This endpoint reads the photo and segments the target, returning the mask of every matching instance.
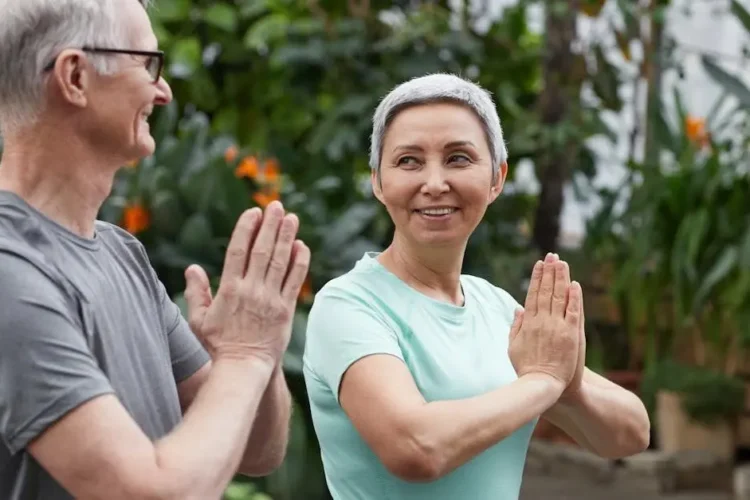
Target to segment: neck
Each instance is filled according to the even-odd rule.
[[[6,135],[0,170],[0,190],[13,192],[46,216],[74,233],[87,238],[94,237],[94,227],[98,212],[110,192],[117,167],[102,160],[91,147],[77,137],[64,136],[63,132],[71,127],[49,122],[45,124],[39,124]]]
[[[445,301],[458,305],[463,305],[464,299],[460,284],[460,278],[465,248],[465,244],[458,248],[454,247],[420,247],[408,241],[397,233],[391,245],[380,255],[379,260],[382,264],[402,280],[419,291],[437,300]]]

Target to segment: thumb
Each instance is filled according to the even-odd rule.
[[[208,277],[204,269],[197,265],[191,265],[186,269],[185,274],[186,283],[185,298],[188,308],[188,321],[195,334],[198,333],[205,317],[207,311],[212,302],[212,296]]]
[[[514,320],[511,326],[509,336],[509,342],[512,342],[518,334],[520,330],[523,320],[524,310],[523,308],[519,308],[514,311]]]

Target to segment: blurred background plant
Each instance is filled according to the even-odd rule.
[[[393,233],[389,218],[371,194],[367,162],[371,114],[380,98],[395,85],[415,76],[444,70],[473,78],[494,94],[510,153],[508,186],[472,237],[465,259],[465,272],[486,277],[522,301],[531,265],[542,253],[557,251],[567,260],[586,291],[588,365],[642,395],[654,413],[658,392],[680,393],[686,411],[698,422],[737,418],[742,412],[750,319],[750,237],[748,157],[750,89],[712,58],[703,57],[703,67],[725,93],[706,117],[693,116],[676,86],[666,87],[667,77],[682,74],[685,49],[665,29],[669,0],[518,1],[495,16],[488,16],[489,3],[409,0],[158,0],[150,13],[161,46],[167,54],[166,75],[176,100],[155,112],[151,129],[158,145],[155,155],[122,169],[100,217],[121,225],[141,239],[169,292],[183,308],[184,269],[193,262],[204,266],[216,287],[229,235],[241,211],[279,199],[301,218],[300,236],[314,252],[310,273],[300,297],[292,341],[283,365],[295,400],[289,451],[282,469],[263,479],[238,478],[225,493],[226,500],[329,499],[301,372],[306,315],[318,287],[349,269],[364,251],[384,249]],[[635,108],[635,119],[628,126],[626,176],[618,189],[597,187],[595,141],[616,149],[624,107]],[[570,187],[577,200],[599,200],[600,208],[588,222],[583,242],[565,242],[560,227],[565,188]],[[522,163],[530,164],[539,189],[523,190],[517,177]],[[729,12],[750,32],[750,15],[737,1],[729,0]],[[606,27],[583,40],[577,27],[584,19]],[[531,29],[529,12],[545,10],[542,29]],[[632,94],[622,93],[625,84],[632,84]]]

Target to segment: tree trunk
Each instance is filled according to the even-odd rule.
[[[580,84],[575,79],[574,74],[575,56],[572,51],[572,44],[576,36],[576,18],[578,7],[578,0],[563,1],[551,0],[546,2],[545,45],[543,68],[544,88],[540,96],[538,104],[542,125],[547,132],[567,119],[578,106]],[[541,186],[536,214],[533,235],[534,243],[542,255],[557,250],[560,231],[560,217],[563,205],[563,188],[570,174],[572,166],[578,155],[579,146],[576,141],[568,140],[564,144],[550,145],[544,150],[536,161],[537,173]]]

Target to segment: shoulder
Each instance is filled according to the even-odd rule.
[[[97,220],[95,225],[98,238],[102,239],[103,244],[120,251],[125,251],[140,255],[145,255],[146,251],[144,246],[141,241],[132,234],[120,227],[109,222]]]
[[[56,286],[62,288],[65,282],[54,260],[56,241],[54,236],[44,224],[32,213],[24,209],[22,205],[8,203],[4,198],[0,198],[0,288],[10,292],[16,287],[20,290],[28,290],[35,286]]]
[[[101,244],[128,268],[137,268],[146,273],[149,280],[154,278],[148,253],[144,245],[137,237],[118,226],[108,222],[97,220],[96,225],[97,237],[101,239]]]
[[[386,272],[372,259],[366,257],[356,263],[353,269],[329,281],[316,294],[310,315],[333,312],[340,313],[347,310],[367,311],[370,315],[385,320],[390,317],[398,316],[400,308],[408,304],[409,299],[408,295],[404,294],[395,279]]]

